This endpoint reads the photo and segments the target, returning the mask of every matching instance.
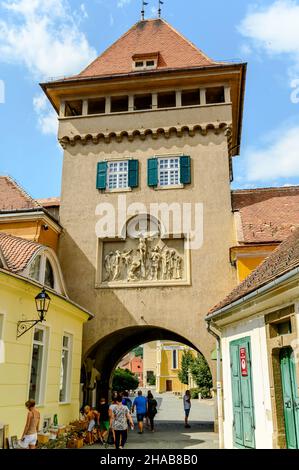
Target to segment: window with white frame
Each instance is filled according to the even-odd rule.
[[[37,404],[42,404],[44,399],[45,383],[46,368],[47,354],[47,345],[48,337],[46,329],[39,327],[34,328],[33,344],[31,366],[31,370],[29,392],[29,399],[34,399]]]
[[[108,190],[118,189],[124,189],[128,188],[128,173],[129,165],[128,161],[113,161],[108,162],[107,185]]]
[[[180,184],[180,157],[171,157],[169,158],[158,158],[158,174],[159,186],[163,187],[164,186],[171,186]]]
[[[2,314],[0,314],[0,364],[5,362],[5,355],[4,336],[4,332],[3,334],[4,326],[4,315]]]
[[[178,369],[178,350],[176,349],[175,348],[172,352],[172,369]]]
[[[69,402],[70,382],[71,365],[72,343],[72,336],[68,334],[64,334],[63,339],[62,349],[61,364],[60,383],[59,400],[62,403]]]
[[[36,256],[29,267],[29,270],[28,274],[30,278],[35,280],[41,284],[53,289],[60,291],[54,272],[54,268],[52,263],[46,253],[43,253]]]

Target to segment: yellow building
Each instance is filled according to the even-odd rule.
[[[178,373],[181,367],[182,359],[184,351],[191,350],[196,356],[196,352],[189,347],[179,343],[168,341],[160,341],[144,344],[144,382],[145,386],[149,386],[150,378],[153,374],[156,378],[156,393],[172,392],[176,394],[182,394],[189,388],[193,388],[194,384],[192,379],[190,376],[189,384],[187,385],[181,383],[178,377]]]
[[[41,414],[41,429],[53,422],[53,416],[57,414],[59,424],[66,424],[79,417],[80,381],[83,325],[92,315],[68,299],[58,261],[55,253],[52,249],[36,243],[6,234],[0,232],[0,422],[9,425],[9,434],[20,436],[24,427],[26,415],[24,404],[29,398],[35,399]],[[35,302],[35,298],[40,292],[44,285],[51,300],[45,321],[37,324],[18,338],[29,324],[23,323],[19,325],[17,322],[38,319]]]
[[[57,251],[59,235],[61,234],[62,228],[58,221],[58,214],[59,200],[57,199],[36,201],[18,184],[10,177],[4,176],[0,176],[0,232],[2,232],[16,236],[42,244],[51,248],[56,252]]]

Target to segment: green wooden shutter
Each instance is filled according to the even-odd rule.
[[[97,166],[97,180],[96,185],[97,189],[102,189],[100,190],[106,189],[107,179],[107,169],[108,165],[107,162],[99,162]]]
[[[139,161],[137,160],[129,160],[129,167],[128,180],[128,184],[130,188],[134,188],[138,187],[139,183]]]
[[[251,355],[250,344],[250,338],[246,337],[236,341],[231,342],[230,347],[231,370],[232,390],[233,412],[234,421],[233,428],[234,444],[239,447],[251,448],[255,448],[255,427],[254,408],[252,386]],[[248,375],[243,377],[241,373],[240,356],[240,349],[245,347],[247,360],[247,367]]]
[[[191,184],[191,160],[190,156],[181,156],[180,159],[180,183],[183,184]]]
[[[158,184],[158,159],[156,158],[152,158],[148,160],[148,186],[151,187],[156,187]]]
[[[299,445],[299,422],[298,403],[299,405],[297,386],[296,375],[294,358],[294,354],[291,348],[286,348],[281,350],[280,357],[281,376],[282,382],[285,425],[286,439],[288,449],[298,449]]]
[[[230,346],[231,373],[232,387],[233,416],[233,429],[234,443],[240,446],[244,446],[243,433],[243,426],[241,396],[241,380],[239,366],[239,346],[232,343]]]

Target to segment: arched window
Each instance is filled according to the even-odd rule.
[[[51,253],[48,253],[46,249],[45,251],[35,256],[33,260],[27,269],[25,273],[28,277],[34,280],[47,287],[55,290],[60,293],[64,292],[63,283],[61,277],[59,268],[58,263],[55,259]]]

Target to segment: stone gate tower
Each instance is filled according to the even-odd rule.
[[[112,369],[120,358],[133,347],[151,340],[168,339],[181,341],[200,350],[208,360],[214,347],[213,340],[206,330],[204,318],[209,308],[233,288],[237,281],[234,267],[230,264],[229,249],[236,244],[231,204],[232,157],[239,153],[246,65],[238,63],[222,63],[213,61],[162,19],[139,21],[79,75],[41,85],[59,115],[59,139],[64,151],[60,221],[65,230],[60,240],[60,258],[70,296],[95,314],[95,318],[85,326],[83,355],[93,358],[102,376],[101,387],[107,389]],[[203,218],[203,228],[196,232],[203,243],[188,249],[189,231],[177,224],[176,213],[188,204],[195,208],[196,203]],[[115,234],[105,214],[110,230],[105,234],[101,216],[105,209],[118,220]],[[171,208],[170,223],[161,214],[161,204]],[[143,207],[137,220],[133,213],[141,203]],[[155,216],[149,208],[154,203],[160,207]]]

